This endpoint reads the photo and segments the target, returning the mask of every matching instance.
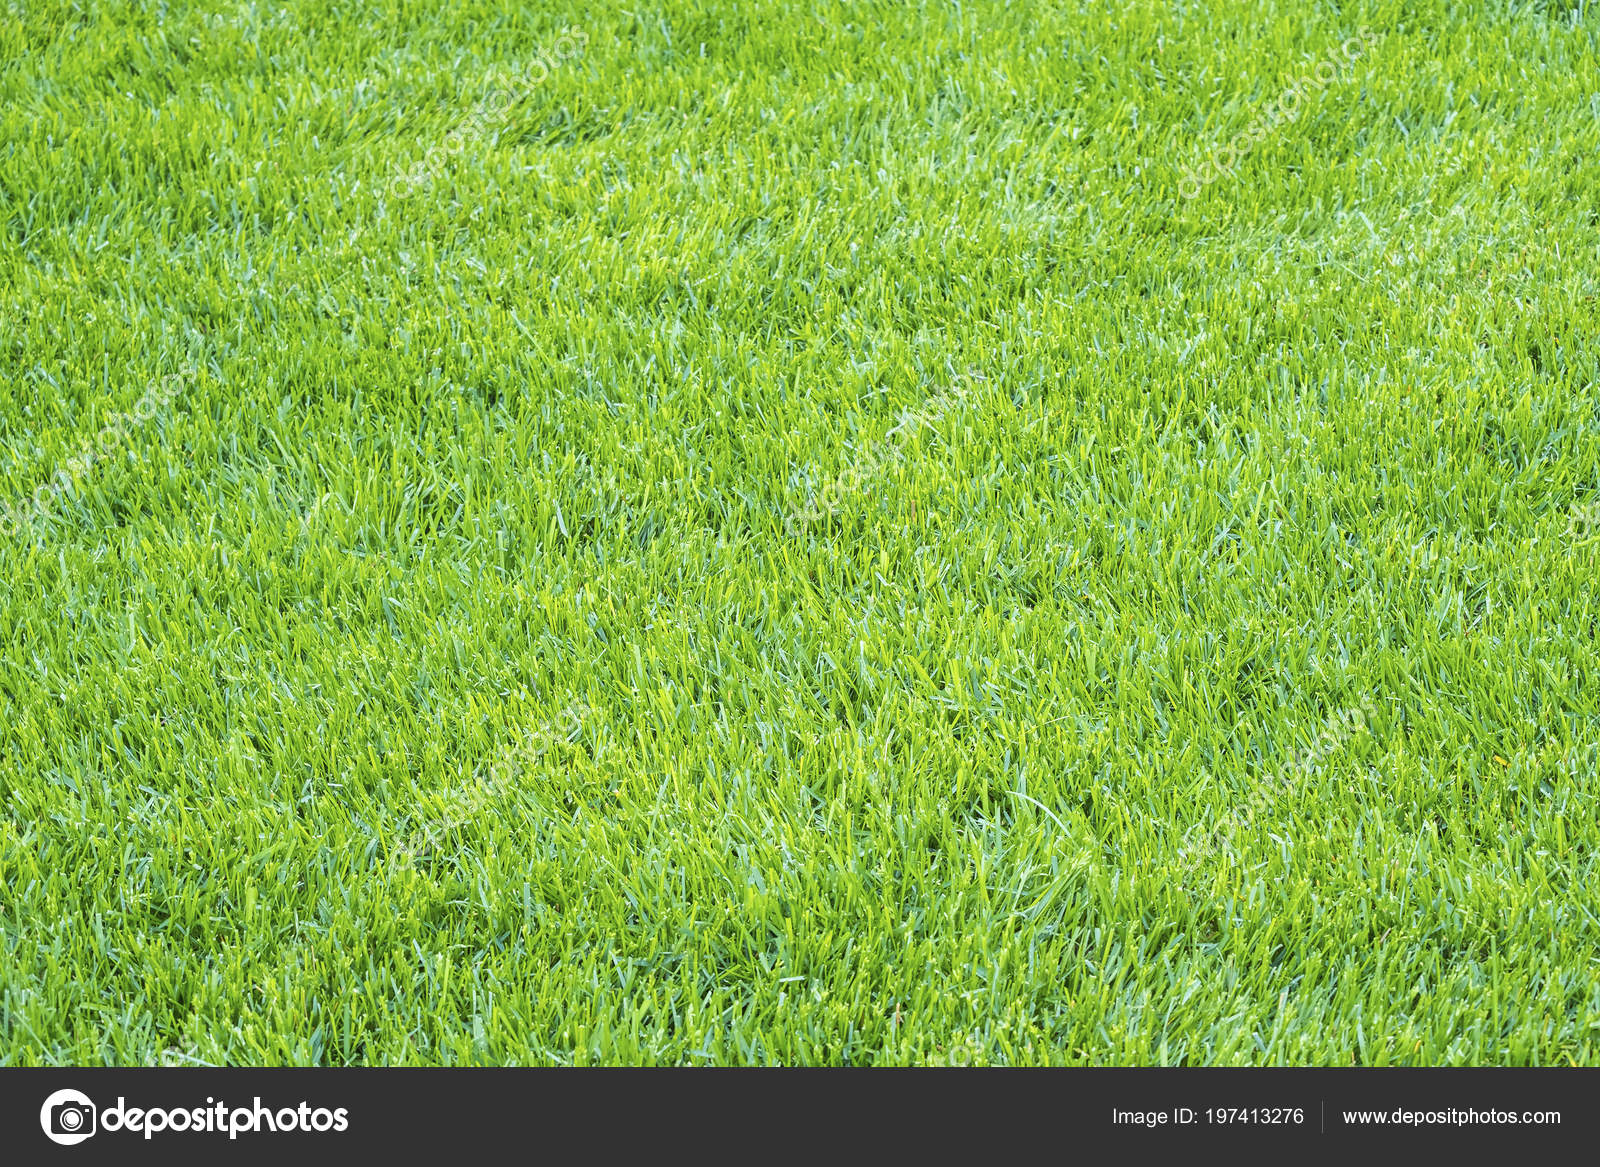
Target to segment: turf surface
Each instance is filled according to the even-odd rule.
[[[0,1063],[758,1063],[1596,1063],[1600,1058],[1600,919],[1596,914],[1600,439],[1600,12],[1586,3],[712,2],[633,6],[282,2],[221,7],[10,1],[0,24]]]

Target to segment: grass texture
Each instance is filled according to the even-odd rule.
[[[680,0],[641,7],[289,0],[234,6],[9,0],[0,23],[0,1064],[1596,1064],[1600,1059],[1598,571],[1600,513],[1600,10],[1586,3]]]

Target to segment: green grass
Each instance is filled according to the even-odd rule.
[[[644,8],[279,2],[221,8],[9,0],[0,17],[0,497],[9,500],[0,567],[0,1063],[1600,1064],[1597,561],[1600,471],[1600,11],[1595,5],[1452,0],[1009,3],[680,0]],[[1194,199],[1182,176],[1363,25],[1379,43]],[[569,27],[587,39],[536,83],[534,62]]]

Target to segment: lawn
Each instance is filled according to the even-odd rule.
[[[931,2],[672,0],[643,7],[283,0],[232,5],[4,0],[0,36],[0,1064],[1600,1064],[1600,588],[1600,5],[1496,0]]]

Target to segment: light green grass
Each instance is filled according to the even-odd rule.
[[[675,3],[645,7],[275,3],[222,8],[10,0],[0,36],[0,499],[48,503],[0,543],[0,1063],[1600,1063],[1597,589],[1600,477],[1600,13],[1593,4],[1422,3]],[[1320,57],[1365,25],[1382,43],[1196,199],[1179,196],[1182,169],[1254,121],[1300,61]],[[166,376],[179,392],[55,495],[45,484]],[[508,77],[521,79],[502,123],[430,156]],[[588,43],[534,85],[529,63],[570,27]],[[434,169],[409,199],[385,187],[418,164]]]

